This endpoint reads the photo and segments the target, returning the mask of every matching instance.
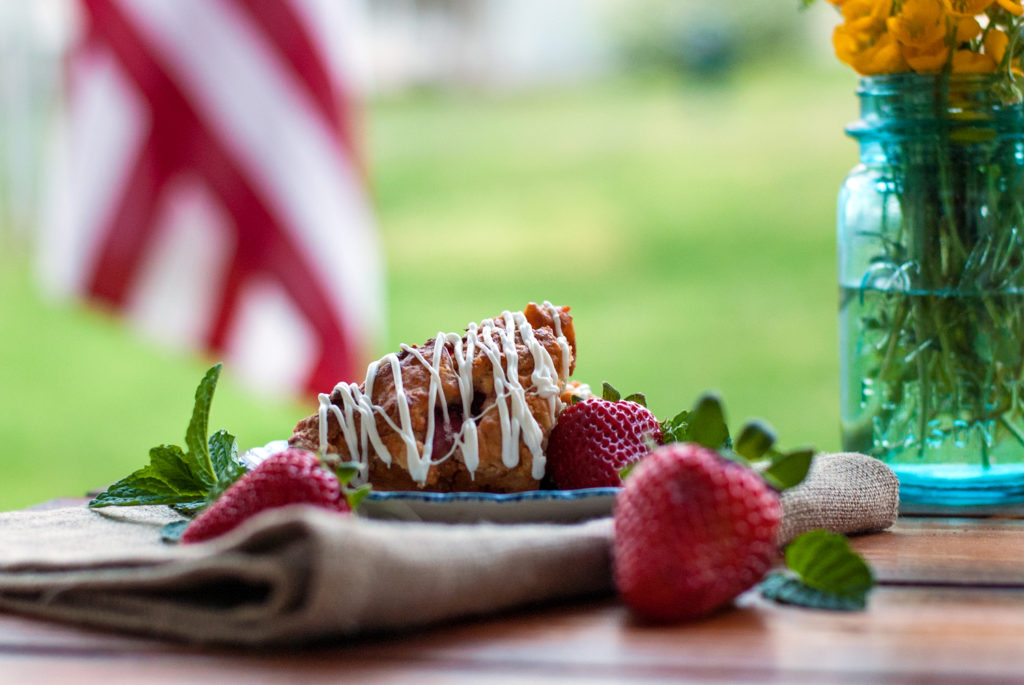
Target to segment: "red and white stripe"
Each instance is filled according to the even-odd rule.
[[[222,353],[241,375],[267,388],[289,386],[321,391],[361,375],[368,347],[382,327],[382,279],[379,247],[356,144],[348,92],[335,63],[325,54],[323,32],[313,0],[81,0],[86,30],[70,61],[68,196],[43,245],[43,265],[51,283],[64,291],[82,293],[125,312],[153,336]],[[336,39],[346,39],[342,25]]]

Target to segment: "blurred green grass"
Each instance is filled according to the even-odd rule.
[[[841,129],[855,114],[854,79],[840,70],[757,70],[736,74],[727,84],[689,83],[667,79],[625,80],[550,91],[503,95],[426,93],[373,102],[365,119],[374,195],[388,262],[388,331],[378,350],[382,354],[403,342],[421,342],[441,330],[461,330],[466,323],[544,299],[573,307],[579,342],[578,378],[597,386],[605,379],[627,392],[643,390],[656,413],[664,417],[686,407],[706,388],[721,392],[733,423],[757,415],[777,427],[783,446],[813,445],[828,450],[838,446],[834,241],[834,193],[857,153]],[[25,259],[0,256],[0,388],[0,435],[4,448],[0,511],[98,487],[144,464],[149,446],[182,440],[195,386],[208,361],[169,353],[137,339],[104,313],[47,301],[34,289]],[[287,435],[297,419],[312,411],[313,402],[250,396],[227,368],[214,404],[211,426],[235,431],[243,448]]]

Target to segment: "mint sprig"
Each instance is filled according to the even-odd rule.
[[[787,570],[770,573],[759,585],[760,592],[766,597],[782,603],[813,608],[844,611],[863,610],[866,606],[868,593],[875,583],[872,571],[864,559],[851,549],[845,536],[822,530],[814,530],[798,536],[784,551]]]
[[[661,423],[663,443],[678,442],[693,442],[717,451],[723,456],[748,466],[758,465],[760,474],[771,487],[778,491],[793,487],[803,481],[809,470],[815,452],[811,448],[782,452],[774,448],[776,437],[774,431],[765,423],[757,420],[751,421],[742,426],[735,440],[731,437],[725,417],[724,407],[719,397],[710,392],[699,397],[693,408]]]
[[[186,515],[190,515],[205,507],[247,470],[239,460],[235,437],[222,429],[207,438],[208,422],[212,399],[222,366],[218,363],[207,371],[196,390],[193,411],[185,436],[187,451],[176,445],[157,445],[149,451],[150,463],[115,483],[88,504],[94,508],[110,506],[169,505]]]

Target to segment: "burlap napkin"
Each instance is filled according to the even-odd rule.
[[[296,643],[354,634],[407,628],[551,600],[611,592],[610,550],[612,527],[609,517],[575,524],[439,524],[380,521],[333,515],[311,507],[291,507],[265,512],[230,534],[205,545],[175,546],[160,542],[160,528],[178,516],[163,506],[94,511],[80,506],[47,511],[0,513],[0,610],[197,642],[252,645]],[[785,522],[780,533],[780,544],[806,530],[821,527],[844,533],[884,529],[896,519],[897,482],[889,468],[862,455],[843,454],[819,457],[805,484],[783,495]]]

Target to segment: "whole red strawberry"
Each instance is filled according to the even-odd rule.
[[[619,473],[623,468],[647,454],[652,444],[661,444],[662,432],[658,420],[644,405],[628,400],[611,401],[603,398],[590,398],[569,407],[562,412],[550,435],[547,448],[548,470],[552,482],[559,490],[622,485]]]
[[[776,535],[781,519],[781,507],[778,496],[753,469],[724,458],[715,451],[693,443],[676,443],[653,450],[631,473],[617,499],[614,516],[614,568],[616,585],[623,599],[637,614],[652,620],[671,621],[697,617],[712,612],[761,580],[777,557]]]
[[[338,478],[324,466],[315,454],[297,449],[289,449],[269,457],[234,483],[192,522],[187,527],[181,537],[183,543],[199,542],[222,535],[260,511],[292,504],[310,504],[340,512],[349,512],[349,506]]]

